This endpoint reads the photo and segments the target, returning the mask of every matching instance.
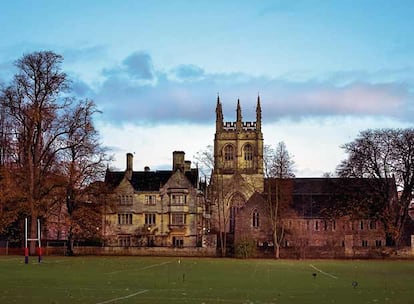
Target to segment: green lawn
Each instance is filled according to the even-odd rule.
[[[308,260],[304,261],[288,260],[277,261],[271,260],[203,259],[190,258],[120,257],[45,257],[42,263],[38,265],[36,257],[31,257],[29,264],[24,264],[24,257],[0,257],[0,303],[114,303],[118,304],[131,303],[254,303],[344,303],[348,304],[367,303],[414,303],[414,261],[358,261]],[[358,282],[358,286],[353,287],[353,281]]]

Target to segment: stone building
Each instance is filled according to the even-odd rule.
[[[235,231],[234,240],[235,244],[248,240],[252,240],[256,243],[259,254],[272,253],[274,245],[272,233],[272,224],[268,215],[269,211],[269,204],[274,204],[274,199],[268,199],[268,191],[275,192],[275,187],[268,186],[277,183],[280,188],[286,188],[289,194],[285,202],[280,202],[281,216],[279,227],[284,227],[284,234],[281,244],[282,249],[281,254],[286,257],[311,257],[315,258],[322,257],[338,257],[355,256],[357,251],[362,251],[361,256],[368,254],[370,250],[375,249],[380,252],[381,247],[386,245],[384,226],[379,220],[364,213],[354,214],[345,212],[338,206],[345,203],[342,190],[344,186],[350,191],[356,187],[367,190],[365,194],[369,195],[369,191],[363,182],[357,179],[317,178],[295,178],[286,180],[270,179],[265,179],[265,193],[257,193],[248,199],[245,205],[239,209]]]
[[[263,135],[261,129],[261,112],[260,99],[257,100],[256,113],[256,122],[243,122],[240,101],[237,104],[237,117],[235,122],[224,122],[223,118],[222,105],[218,97],[216,109],[216,131],[214,141],[214,169],[211,176],[210,193],[211,201],[212,225],[216,232],[224,232],[231,236],[234,232],[237,212],[240,207],[244,206],[246,202],[254,193],[263,191]]]
[[[185,160],[185,152],[175,151],[173,157],[172,170],[152,171],[147,167],[142,171],[133,171],[133,154],[127,153],[127,165],[125,171],[116,171],[106,170],[105,182],[112,191],[107,200],[103,223],[103,236],[107,246],[119,246],[123,247],[136,246],[192,247],[201,246],[205,223],[205,184],[199,182],[198,168],[191,168],[191,162]]]
[[[235,122],[224,122],[221,101],[217,98],[216,113],[216,131],[214,139],[214,166],[208,191],[212,217],[211,221],[212,229],[221,239],[220,246],[226,246],[227,252],[231,252],[238,243],[248,240],[256,243],[258,251],[273,251],[272,222],[269,216],[269,202],[273,201],[277,185],[283,188],[286,193],[285,202],[279,207],[281,219],[279,226],[285,230],[281,245],[288,256],[313,256],[318,257],[324,254],[335,257],[355,255],[355,251],[361,248],[376,248],[385,246],[386,242],[383,224],[369,216],[370,193],[365,185],[368,180],[323,178],[298,178],[283,180],[265,178],[263,164],[263,140],[260,98],[258,96],[256,108],[256,122],[243,122],[240,101],[237,102],[237,116]],[[363,213],[350,215],[342,208],[346,205],[342,199],[361,191],[367,198],[367,209]],[[396,194],[395,181],[390,190]]]

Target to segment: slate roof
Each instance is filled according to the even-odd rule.
[[[135,191],[157,191],[167,182],[174,172],[175,171],[169,170],[162,170],[158,171],[133,171],[132,176],[130,181]],[[124,171],[113,171],[107,170],[105,177],[105,182],[113,188],[117,187],[120,184],[124,177],[126,172]],[[185,172],[185,175],[192,185],[196,188],[198,187],[198,168],[194,168],[189,171]]]
[[[338,202],[345,196],[350,197],[364,197],[369,198],[372,193],[373,186],[377,181],[373,179],[351,178],[295,178],[291,179],[283,179],[278,181],[283,183],[284,187],[289,187],[291,190],[292,207],[298,215],[305,217],[323,217],[323,211],[328,209],[337,207]],[[390,179],[389,188],[391,195],[396,195],[396,188],[394,179]],[[269,189],[269,183],[273,189],[276,179],[265,179],[265,189]]]

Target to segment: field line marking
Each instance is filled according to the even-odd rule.
[[[121,300],[122,300],[133,297],[137,295],[142,294],[148,292],[148,290],[141,290],[141,291],[125,296],[112,299],[101,302],[96,303],[99,304],[105,304],[118,301]]]
[[[339,278],[329,273],[323,271],[312,264],[309,264],[310,267],[323,274],[335,279],[337,279]]]
[[[144,268],[135,269],[138,270],[144,270],[156,267],[166,265],[164,264],[169,264],[172,262],[170,261],[166,261],[168,262],[158,263],[160,264],[155,264],[143,267]],[[122,270],[118,270],[106,273],[104,274],[113,274],[122,272],[127,271],[131,271],[131,269],[124,269]]]

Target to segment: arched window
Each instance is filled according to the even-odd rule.
[[[226,161],[230,161],[234,160],[234,147],[231,145],[226,145],[224,149],[224,158]]]
[[[259,223],[259,214],[256,209],[255,211],[254,209],[252,216],[252,225],[254,228],[258,228],[260,224]]]
[[[247,161],[252,161],[253,159],[253,149],[251,145],[250,144],[246,144],[243,149],[244,151],[244,160]]]
[[[235,193],[231,199],[230,202],[230,216],[229,220],[230,228],[230,233],[235,233],[236,217],[241,207],[244,206],[245,202],[245,199],[242,194],[238,193]]]

